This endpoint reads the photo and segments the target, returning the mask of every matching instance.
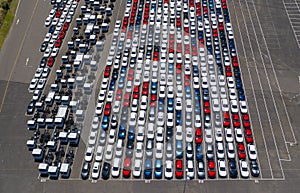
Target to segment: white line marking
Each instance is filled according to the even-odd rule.
[[[255,91],[252,78],[249,67],[249,63],[247,57],[246,57],[245,57],[246,62],[247,66],[248,74],[249,74],[249,78],[252,90],[254,96],[253,99],[254,99],[257,112],[259,124],[262,129],[262,125],[260,113],[258,109],[258,103],[255,96]],[[273,177],[273,172],[271,166],[268,148],[267,146],[265,137],[263,131],[261,130],[263,140],[266,152],[267,160],[269,164],[270,172],[272,179]],[[237,16],[236,17],[238,28],[237,28],[239,31],[241,39],[243,39],[242,33],[240,29],[239,20]],[[245,23],[245,16],[243,12],[244,11],[241,11],[243,20],[244,21],[240,23],[244,23],[247,33],[248,34],[248,28],[246,24]],[[243,51],[245,55],[246,56],[246,48],[245,47],[243,41],[241,41],[242,47],[243,47]],[[248,39],[250,48],[251,48],[253,54],[253,51],[251,45],[250,40],[247,34],[247,38],[245,39]],[[239,0],[240,7],[244,7],[241,4],[241,2]],[[245,90],[246,96],[248,96],[246,91]],[[251,113],[249,112],[250,117],[251,117]],[[235,5],[234,8],[236,11]],[[263,175],[262,173],[261,176]],[[254,61],[255,63],[255,60]]]
[[[26,60],[25,65],[28,66],[29,58],[29,56]]]
[[[17,19],[16,24],[17,26],[20,20],[18,19]]]

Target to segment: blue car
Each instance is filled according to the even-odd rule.
[[[157,89],[157,82],[152,82],[151,87],[151,89]]]
[[[126,135],[126,130],[124,125],[122,123],[119,127],[118,136],[119,139],[125,139]]]
[[[128,140],[134,142],[135,138],[135,128],[133,127],[129,127],[128,134]]]
[[[174,104],[173,99],[168,99],[168,101],[167,108],[168,112],[173,112],[174,110]]]
[[[196,150],[196,159],[198,160],[202,160],[203,158],[202,146],[201,145],[197,145]]]
[[[183,156],[183,145],[181,140],[177,140],[176,143],[176,158],[181,159]]]
[[[162,167],[162,160],[158,159],[155,161],[155,168],[154,172],[156,180],[157,179],[161,179],[162,177],[163,168]]]
[[[109,117],[107,116],[103,116],[102,123],[102,128],[103,130],[107,130],[109,125]]]
[[[152,177],[152,163],[151,159],[147,158],[145,161],[145,166],[144,175],[145,179],[151,179]]]

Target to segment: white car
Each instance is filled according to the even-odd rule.
[[[234,113],[238,113],[238,104],[236,100],[230,100],[231,106],[231,112]]]
[[[173,166],[173,162],[170,160],[166,160],[165,173],[165,178],[168,179],[172,179],[173,175],[173,170],[172,172]]]
[[[202,77],[202,88],[208,88],[208,82],[207,77]]]
[[[94,117],[93,118],[91,127],[92,129],[92,131],[98,130],[99,124],[99,118],[100,117],[96,116]]]
[[[136,118],[137,114],[135,112],[131,112],[130,117],[129,125],[131,126],[135,126],[136,124]]]
[[[186,130],[186,141],[187,143],[191,143],[193,140],[193,129],[191,127],[187,127]]]
[[[215,138],[216,142],[222,142],[223,140],[223,136],[222,129],[220,128],[215,128]]]
[[[174,122],[174,118],[173,113],[168,113],[167,116],[167,127],[173,128]]]
[[[33,94],[32,100],[35,101],[37,101],[39,98],[41,94],[41,90],[35,90]]]
[[[110,144],[114,144],[115,143],[116,133],[116,129],[110,129],[108,139],[108,143]]]
[[[115,150],[115,157],[121,157],[123,152],[123,140],[122,139],[118,139],[117,144]]]
[[[99,103],[100,102],[103,102],[105,100],[106,96],[106,90],[102,90],[101,88],[98,98]]]
[[[45,78],[43,78],[39,79],[39,80],[36,88],[40,90],[43,90],[44,86],[45,86],[46,80]]]
[[[142,110],[140,112],[139,110],[138,123],[139,126],[144,126],[146,118],[146,111]]]
[[[135,155],[135,159],[142,159],[143,155],[143,142],[137,142],[137,145]]]
[[[226,147],[227,157],[229,159],[235,159],[235,150],[234,146],[232,142],[230,142],[226,144],[227,148]]]
[[[212,129],[210,128],[206,128],[205,131],[205,142],[211,144],[213,140],[212,139]]]
[[[159,94],[159,98],[165,98],[165,86],[160,86]]]
[[[243,141],[243,136],[242,129],[240,128],[235,128],[235,139],[237,143],[242,143]]]
[[[97,131],[92,131],[90,134],[88,141],[88,144],[91,146],[95,145],[97,138]]]
[[[133,172],[133,176],[136,177],[140,177],[141,176],[142,164],[142,160],[138,159],[136,159],[134,165]]]
[[[222,106],[222,111],[224,112],[228,112],[229,111],[229,107],[228,100],[227,99],[223,99],[221,100]]]
[[[111,173],[112,177],[119,177],[120,173],[120,165],[121,161],[120,158],[114,158],[113,164],[112,166]]]
[[[240,171],[241,177],[246,178],[250,177],[249,176],[248,164],[247,161],[243,160],[238,161],[240,162]]]
[[[163,143],[156,143],[156,154],[155,155],[156,159],[162,159],[163,155]]]
[[[219,80],[219,86],[221,87],[225,86],[225,79],[224,75],[220,75],[218,76]]]
[[[217,158],[220,159],[224,159],[225,157],[225,152],[224,147],[222,142],[217,142],[216,145]]]
[[[112,144],[108,144],[106,148],[105,159],[107,160],[111,160],[113,156],[113,145]]]
[[[251,144],[246,145],[248,146],[248,156],[250,160],[256,160],[257,158],[256,148],[255,145]]]
[[[195,123],[194,121],[195,128],[201,128],[202,123],[201,122],[201,116],[199,115],[195,115]]]
[[[233,77],[227,77],[227,82],[228,88],[235,88],[235,83]]]
[[[34,76],[36,78],[40,78],[41,77],[43,72],[43,68],[37,68]]]
[[[95,157],[95,161],[101,162],[103,157],[103,153],[104,147],[99,145],[97,148],[96,154]]]
[[[52,19],[52,18],[48,16],[45,21],[45,27],[49,27],[51,25]]]
[[[140,108],[142,110],[147,110],[147,96],[145,96],[143,95],[141,99]]]
[[[49,67],[45,67],[43,70],[42,74],[42,78],[47,78],[50,72],[50,68]]]
[[[179,125],[177,126],[176,127],[176,137],[175,135],[176,140],[183,140],[183,134],[182,127],[183,126]]]
[[[106,90],[108,86],[108,78],[103,78],[102,81],[101,85],[101,89]]]
[[[183,86],[181,85],[177,85],[177,91],[176,96],[182,98],[183,96]]]
[[[147,132],[147,139],[154,139],[154,123],[148,123]]]
[[[55,48],[57,47],[53,48],[51,53],[51,57],[56,57],[58,55],[59,49],[60,48]]]
[[[172,86],[168,86],[167,97],[170,98],[174,98],[174,87]]]
[[[98,102],[95,110],[95,114],[99,116],[102,114],[103,110],[103,102]]]
[[[186,112],[187,112],[191,113],[192,111],[192,100],[188,99],[187,101],[186,99]]]
[[[163,142],[164,140],[164,128],[162,127],[157,127],[156,136],[156,141],[159,142]]]
[[[236,92],[234,88],[230,88],[232,89],[229,89],[229,96],[230,100],[236,100],[237,98]]]
[[[85,161],[87,162],[91,162],[93,158],[94,150],[94,148],[92,147],[87,147],[85,154]]]
[[[196,89],[200,88],[199,79],[198,77],[194,77],[193,80],[194,85],[193,83],[194,89]]]
[[[143,142],[144,140],[144,127],[143,126],[139,126],[138,129],[137,135],[136,138],[138,142]]]
[[[119,114],[121,103],[120,101],[115,101],[114,104],[113,109],[113,113],[117,114],[118,112]]]
[[[194,164],[193,160],[187,160],[187,171],[186,169],[187,173],[187,177],[190,177],[188,178],[193,179],[194,177],[194,172],[195,174],[194,169]]]
[[[218,160],[218,172],[220,177],[225,178],[227,175],[226,167],[225,162],[224,160]]]
[[[227,92],[225,88],[226,87],[219,87],[220,91],[220,93],[219,91],[221,99],[226,99],[227,97]]]
[[[240,109],[241,113],[246,114],[244,113],[248,113],[248,110],[247,105],[245,101],[240,101]]]
[[[220,112],[220,107],[219,100],[217,99],[213,99],[212,102],[212,106],[213,112]]]
[[[233,136],[231,128],[225,128],[225,136],[226,142],[233,142]]]
[[[131,108],[131,112],[135,112],[135,114],[138,110],[138,99],[133,99],[132,101]]]
[[[112,102],[113,101],[114,91],[108,91],[108,92],[106,100],[108,102]]]
[[[29,88],[29,90],[35,90],[36,87],[38,83],[38,79],[37,78],[33,78],[30,83]]]
[[[181,111],[182,109],[182,99],[178,97],[177,99],[176,97],[175,103],[175,107],[176,111]]]
[[[99,178],[100,170],[100,163],[98,162],[94,162],[92,170],[92,178],[95,180]]]
[[[159,112],[157,118],[157,126],[161,127],[164,126],[164,113],[163,112]]]

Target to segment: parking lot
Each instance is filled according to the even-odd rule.
[[[288,145],[294,145],[293,130],[282,130],[284,124],[279,117],[288,115],[273,109],[266,112],[258,108],[271,108],[268,99],[272,99],[274,104],[281,105],[282,101],[275,97],[262,92],[262,98],[256,97],[260,94],[254,91],[253,85],[261,85],[263,91],[271,83],[267,74],[265,83],[259,78],[255,80],[251,78],[252,73],[263,74],[248,68],[238,67],[246,61],[236,54],[244,55],[247,50],[257,49],[244,47],[243,52],[236,52],[235,39],[244,37],[237,29],[231,29],[229,13],[224,2],[213,1],[182,1],[180,6],[171,2],[134,1],[124,2],[125,11],[124,16],[119,16],[117,21],[112,20],[109,25],[109,32],[95,34],[97,39],[94,46],[89,35],[85,34],[89,22],[85,23],[83,15],[81,24],[75,18],[69,33],[73,35],[72,40],[64,40],[69,55],[66,63],[58,58],[51,71],[57,75],[55,88],[50,81],[49,88],[40,87],[45,96],[34,100],[45,103],[52,110],[46,112],[46,118],[53,118],[52,122],[42,121],[35,115],[36,126],[34,126],[37,149],[44,149],[45,153],[41,161],[47,164],[47,174],[42,173],[41,180],[52,179],[90,179],[93,183],[103,179],[118,180],[159,180],[163,179],[176,180],[193,179],[197,180],[246,179],[254,180],[273,179],[285,179],[282,167],[282,161],[291,161]],[[60,99],[56,98],[50,106],[45,101],[52,90]],[[67,163],[72,170],[70,176],[64,175],[62,163]],[[69,108],[64,114],[65,123],[55,122],[65,107]],[[74,37],[84,36],[80,41],[88,44],[87,49],[80,50],[80,44]],[[50,165],[60,168],[59,175],[50,173]],[[76,61],[82,56],[82,64],[75,71]],[[278,117],[278,122],[271,121],[274,115]],[[88,166],[89,171],[81,171],[83,166]],[[52,149],[50,141],[54,141],[56,146]],[[71,86],[72,82],[67,79],[74,78],[75,83]],[[79,26],[78,35],[73,29]],[[43,109],[38,117],[43,119]],[[78,12],[84,12],[80,4]],[[243,27],[233,23],[239,30]],[[75,141],[70,137],[75,134]],[[282,133],[281,137],[274,133]],[[91,3],[85,7],[92,7]],[[73,46],[68,43],[73,41]]]

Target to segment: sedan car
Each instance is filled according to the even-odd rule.
[[[104,162],[102,170],[102,177],[105,181],[106,180],[109,178],[110,174],[111,167],[110,163],[106,162]]]
[[[94,162],[92,170],[92,177],[95,181],[96,180],[99,178],[100,168],[100,163],[98,162]]]

